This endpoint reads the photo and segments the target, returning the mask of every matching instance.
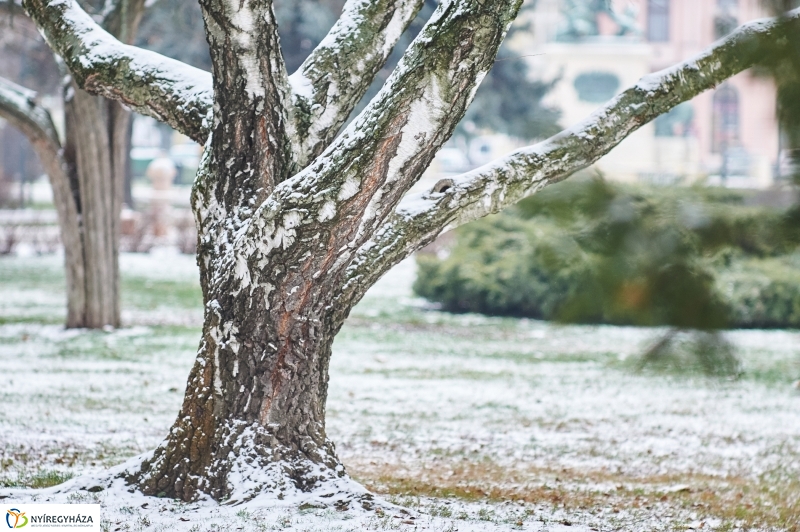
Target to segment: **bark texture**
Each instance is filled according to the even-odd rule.
[[[464,2],[472,11],[444,7],[407,53],[406,64],[393,76],[392,90],[385,90],[334,146],[330,162],[318,162],[291,179],[286,179],[298,161],[291,149],[302,150],[302,144],[284,142],[291,139],[286,116],[271,114],[260,107],[266,102],[286,101],[287,85],[276,57],[267,53],[262,67],[249,73],[258,78],[256,91],[233,58],[215,60],[215,105],[219,115],[194,187],[193,204],[200,232],[198,258],[206,308],[203,337],[180,414],[167,439],[131,478],[147,493],[190,500],[204,493],[225,501],[240,501],[267,492],[279,497],[327,489],[333,497],[345,473],[325,432],[325,406],[332,341],[351,308],[333,304],[349,257],[421,173],[462,116],[480,79],[490,68],[508,26],[520,5],[516,0],[484,8],[477,2]],[[218,23],[225,5],[204,4],[213,57],[229,52],[227,40],[236,40],[237,25],[226,30]],[[269,2],[248,7],[263,21],[271,21]],[[236,54],[241,64],[252,51],[241,39]],[[266,116],[273,129],[262,134],[257,118]],[[353,142],[364,129],[372,132],[368,142]],[[270,39],[260,39],[258,46],[270,46]]]
[[[184,91],[186,71],[165,72],[169,61],[132,50],[102,34],[72,0],[26,0],[27,9],[75,72],[81,87],[125,101],[203,138],[210,132],[191,198],[198,228],[198,257],[205,308],[203,334],[180,413],[165,441],[126,475],[130,482],[148,494],[191,500],[205,495],[231,503],[262,495],[284,498],[306,493],[344,506],[355,500],[341,493],[352,489],[325,431],[325,406],[332,341],[353,306],[384,272],[447,229],[493,212],[597,160],[642,124],[758,61],[764,44],[798,33],[799,10],[782,21],[762,21],[748,25],[693,60],[645,78],[580,125],[474,172],[440,182],[430,191],[414,198],[406,195],[463,117],[520,7],[521,0],[443,0],[377,96],[337,138],[337,132],[404,29],[420,7],[417,0],[349,0],[342,19],[299,71],[288,76],[280,53],[271,0],[201,0],[213,63],[213,127],[197,111],[211,108],[208,92]],[[144,76],[129,79],[133,67]],[[98,59],[97,46],[108,52]]]
[[[84,284],[83,289],[84,310],[80,324],[71,325],[98,329],[108,325],[116,327],[120,326],[119,293],[118,243],[121,183],[118,174],[113,173],[114,161],[112,146],[116,139],[112,120],[113,112],[105,100],[70,86],[70,95],[65,102],[68,145],[67,156],[74,174],[73,182],[77,184],[77,203],[81,217],[80,233]]]

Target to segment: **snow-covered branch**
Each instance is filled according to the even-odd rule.
[[[26,136],[37,155],[43,168],[48,175],[52,188],[62,241],[69,255],[80,248],[80,235],[77,229],[79,225],[79,217],[70,184],[67,167],[62,156],[62,146],[49,112],[37,102],[35,93],[0,77],[0,117],[4,118]]]
[[[497,161],[452,179],[443,179],[426,192],[405,197],[369,242],[360,249],[349,271],[342,297],[358,300],[363,294],[362,287],[368,287],[390,268],[437,237],[440,233],[501,210],[536,192],[547,185],[561,181],[573,173],[594,163],[637,129],[679,104],[713,88],[723,81],[765,59],[767,54],[776,52],[776,43],[784,43],[788,48],[789,36],[800,36],[800,10],[795,10],[778,19],[759,20],[744,25],[694,58],[643,78],[580,123],[538,144],[521,149]]]
[[[30,140],[41,144],[41,149],[48,149],[53,155],[57,155],[62,146],[49,112],[37,102],[36,93],[0,77],[0,115],[18,129]]]
[[[327,248],[338,252],[324,260],[331,262],[302,266],[310,271],[320,271],[332,276],[341,275],[343,267],[385,217],[393,211],[405,192],[418,180],[439,149],[450,136],[472,100],[480,82],[491,67],[508,28],[518,12],[522,0],[487,1],[483,0],[454,0],[442,3],[410,47],[381,91],[328,149],[304,170],[278,187],[254,214],[248,229],[240,234],[241,247],[231,261],[268,264],[260,259],[279,242],[284,242],[288,227],[293,234],[302,232],[304,225],[318,234],[329,233]],[[271,242],[267,247],[258,243]]]
[[[296,138],[295,159],[302,168],[320,154],[330,143],[367,90],[378,71],[383,67],[396,44],[423,4],[425,0],[347,0],[340,18],[325,38],[297,71],[290,78],[294,107],[293,119]]]
[[[89,92],[117,100],[135,111],[157,118],[199,142],[204,142],[210,130],[213,104],[212,81],[209,73],[155,53],[123,44],[103,29],[72,0],[23,0],[25,9],[43,33],[50,46],[63,58],[78,85]]]

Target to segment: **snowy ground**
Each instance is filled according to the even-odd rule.
[[[800,530],[800,395],[791,384],[800,377],[800,333],[793,331],[735,331],[727,334],[743,361],[745,376],[735,381],[712,379],[676,370],[668,373],[637,372],[635,357],[663,331],[620,327],[557,326],[536,321],[450,315],[432,310],[410,294],[415,265],[408,261],[392,271],[358,306],[334,345],[328,413],[329,432],[352,476],[389,501],[409,509],[366,512],[267,507],[257,500],[242,506],[188,505],[131,495],[123,489],[71,494],[72,500],[100,500],[105,506],[106,530],[482,530],[641,530],[720,529]],[[194,259],[165,251],[122,257],[125,329],[105,332],[63,331],[63,283],[58,256],[0,259],[0,357],[5,385],[0,390],[0,486],[46,486],[71,476],[95,474],[154,447],[165,434],[176,413],[199,336],[201,314]],[[13,498],[48,498],[47,492],[15,492]]]

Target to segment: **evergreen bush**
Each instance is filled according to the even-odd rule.
[[[666,188],[611,184],[600,178],[557,184],[522,202],[510,211],[458,229],[454,243],[442,256],[420,254],[415,292],[451,311],[520,316],[569,322],[658,325],[708,330],[730,327],[799,327],[800,319],[800,255],[790,255],[798,248],[797,212],[745,205],[744,193],[715,188]]]

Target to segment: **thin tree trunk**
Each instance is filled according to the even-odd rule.
[[[108,109],[109,127],[109,143],[111,147],[112,167],[111,183],[113,188],[112,193],[112,222],[111,231],[113,246],[113,271],[114,313],[116,326],[120,325],[120,283],[119,260],[120,222],[121,209],[125,199],[125,191],[130,171],[130,150],[132,115],[119,104],[110,100],[102,99]]]
[[[81,244],[84,267],[84,307],[82,327],[99,328],[109,325],[116,327],[120,326],[119,293],[118,240],[119,212],[121,203],[119,177],[114,177],[114,157],[112,150],[114,129],[108,102],[100,97],[93,96],[73,86],[72,96],[66,103],[68,130],[74,139],[75,171],[78,186],[81,227]]]
[[[80,225],[80,218],[78,205],[75,200],[70,178],[70,165],[64,163],[64,159],[55,154],[37,150],[43,167],[47,173],[53,193],[53,198],[59,221],[60,235],[64,249],[64,258],[67,301],[67,311],[66,328],[84,327],[86,298],[85,289],[85,270],[83,248]]]

